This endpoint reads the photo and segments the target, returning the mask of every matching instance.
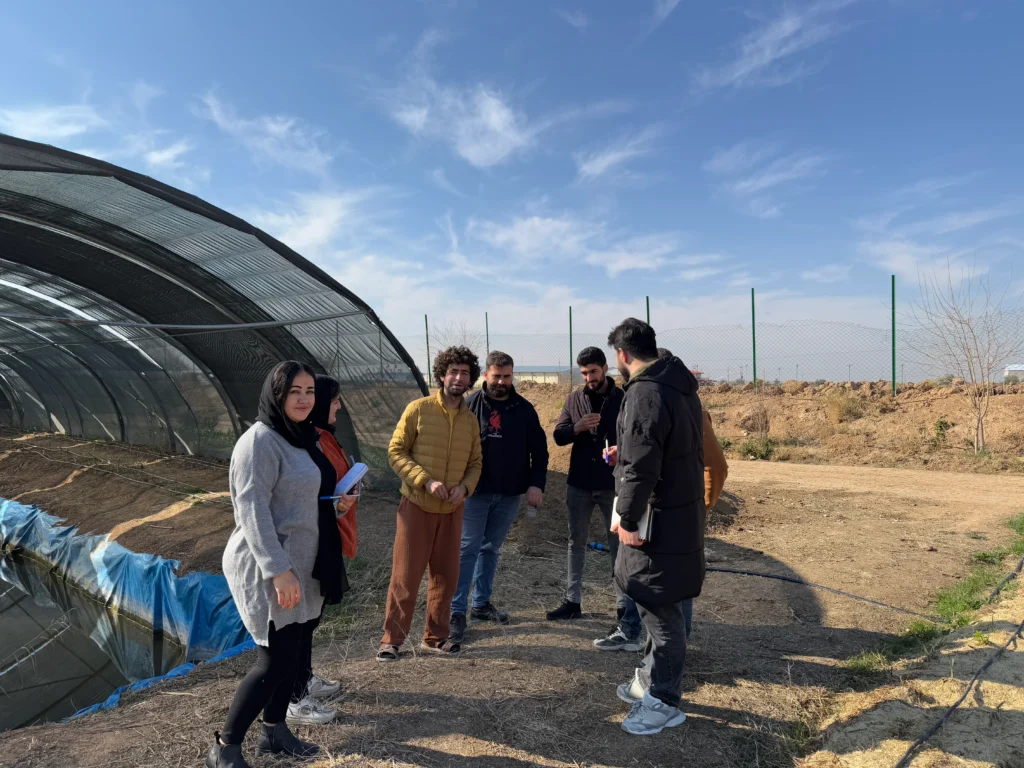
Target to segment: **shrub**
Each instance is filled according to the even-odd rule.
[[[732,447],[733,443],[730,438],[718,436],[718,440],[723,450],[728,451]]]
[[[742,417],[739,423],[742,428],[763,438],[766,438],[770,430],[771,422],[771,415],[769,409],[764,401],[760,400],[753,405],[748,413]]]
[[[773,440],[761,437],[747,439],[739,446],[739,453],[745,457],[751,457],[757,460],[767,461],[773,457],[778,444]]]
[[[943,418],[939,418],[934,424],[934,436],[933,441],[936,446],[943,445],[946,443],[947,432],[952,428],[953,424]]]
[[[933,383],[937,387],[945,387],[947,388],[952,386],[954,381],[954,376],[951,374],[946,374],[935,379]]]
[[[837,390],[828,395],[825,408],[828,418],[834,425],[855,420],[863,415],[863,407],[860,401],[844,391]]]
[[[1015,385],[1020,383],[1020,378],[1016,375],[1011,374],[1011,375],[1005,377],[1004,384],[1009,385]]]

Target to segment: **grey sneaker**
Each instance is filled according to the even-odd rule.
[[[676,707],[672,707],[657,699],[648,692],[644,694],[642,701],[634,703],[630,712],[621,725],[622,729],[633,735],[651,735],[659,733],[665,729],[681,725],[686,719],[686,715]]]
[[[286,716],[286,724],[291,725],[323,725],[334,721],[337,715],[337,711],[324,705],[319,701],[309,696],[307,696],[297,703],[293,702],[289,704]]]
[[[636,652],[642,650],[642,645],[639,638],[633,639],[629,639],[620,627],[616,627],[608,636],[594,640],[593,644],[596,649],[604,651],[629,651]]]
[[[324,679],[313,673],[307,685],[306,695],[311,698],[320,700],[332,698],[338,694],[341,690],[341,683],[337,681]]]
[[[631,705],[641,702],[646,692],[645,688],[640,680],[639,669],[637,669],[634,674],[633,678],[629,681],[618,686],[616,690],[617,697],[622,701]]]
[[[466,614],[462,613],[455,613],[451,615],[450,624],[450,631],[449,636],[454,642],[459,643],[463,642],[467,624]]]

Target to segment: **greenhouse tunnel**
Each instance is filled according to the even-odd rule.
[[[408,354],[368,305],[316,266],[254,226],[198,198],[117,166],[48,146],[0,135],[0,427],[26,432],[49,431],[93,439],[152,445],[177,453],[227,458],[238,435],[254,421],[259,392],[266,374],[280,360],[297,359],[340,380],[344,409],[339,413],[338,440],[385,478],[387,439],[408,401],[427,393],[426,383]]]

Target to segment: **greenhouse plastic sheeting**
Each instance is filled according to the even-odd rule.
[[[413,359],[367,304],[323,270],[260,229],[207,202],[150,178],[93,158],[0,134],[0,419],[19,431],[41,429],[90,438],[156,445],[175,452],[227,458],[237,437],[254,421],[263,380],[277,362],[294,358],[342,382],[338,435],[348,454],[370,465],[374,483],[393,486],[397,481],[386,465],[386,449],[395,424],[410,401],[427,393],[427,386]],[[72,316],[97,324],[72,326],[59,321]]]
[[[164,675],[143,680],[118,688],[104,701],[81,710],[67,719],[72,720],[103,710],[115,708],[120,702],[121,697],[126,693],[144,690],[160,682],[184,676],[190,673],[197,666],[192,663],[186,663],[175,668]],[[213,664],[238,655],[255,647],[255,643],[250,636],[248,640],[219,654],[205,663]]]
[[[27,555],[47,563],[55,574],[73,583],[117,611],[130,615],[179,642],[187,649],[187,658],[197,660],[208,659],[246,641],[249,636],[242,623],[224,577],[220,575],[193,573],[182,576],[174,574],[180,563],[154,555],[135,553],[101,535],[77,535],[76,528],[62,524],[61,520],[34,507],[0,499],[0,545],[24,550]]]

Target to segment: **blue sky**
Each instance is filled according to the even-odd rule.
[[[544,332],[573,303],[580,328],[603,330],[625,314],[642,314],[645,293],[659,327],[734,324],[746,318],[750,287],[757,287],[763,320],[845,320],[885,327],[889,273],[897,273],[904,296],[915,292],[918,268],[972,267],[1024,292],[1018,267],[1024,264],[1024,99],[1022,95],[1024,4],[991,0],[842,0],[720,3],[662,0],[545,3],[436,2],[210,3],[21,3],[6,8],[0,65],[9,76],[0,80],[0,131],[98,156],[180,186],[256,223],[324,267],[369,302],[397,334],[417,334],[425,311],[437,320],[490,314],[492,332]]]

